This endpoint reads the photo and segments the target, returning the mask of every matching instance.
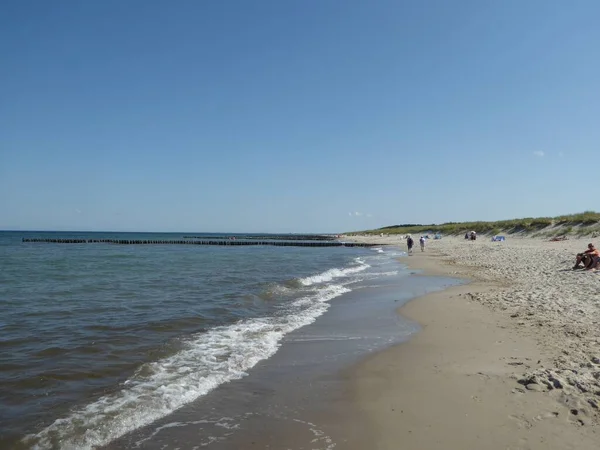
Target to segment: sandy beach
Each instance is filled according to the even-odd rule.
[[[399,312],[421,324],[423,329],[408,342],[379,353],[360,364],[351,377],[353,392],[361,410],[365,412],[378,449],[600,449],[599,418],[600,384],[600,274],[571,270],[575,254],[585,249],[589,239],[584,238],[555,242],[526,238],[508,238],[506,242],[495,243],[483,237],[474,242],[447,237],[441,240],[429,240],[424,254],[418,248],[413,256],[402,258],[402,262],[429,275],[447,275],[468,278],[471,283],[419,298],[402,307]],[[359,241],[405,245],[401,237],[353,237]]]

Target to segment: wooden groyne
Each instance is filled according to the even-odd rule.
[[[190,245],[213,246],[247,246],[251,245],[256,246],[264,245],[275,246],[318,247],[368,247],[381,246],[381,244],[351,243],[332,241],[312,241],[308,242],[292,241],[281,241],[235,240],[231,239],[223,240],[141,240],[119,239],[61,239],[39,238],[22,238],[22,242],[27,243],[77,244],[94,244],[101,243],[106,244],[129,245]]]
[[[182,237],[185,239],[198,239],[202,240],[223,239],[230,239],[234,236],[236,239],[251,240],[259,240],[263,241],[268,240],[303,241],[335,241],[338,237],[331,235],[247,235],[241,234],[236,236],[231,235],[199,236],[188,235]]]

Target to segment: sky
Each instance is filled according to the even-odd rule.
[[[81,1],[7,0],[0,2],[0,229],[25,230],[252,232],[345,232],[401,224],[548,216],[600,209],[598,190],[600,130],[600,2],[593,0],[454,0],[403,1],[399,0],[222,0],[127,0]]]

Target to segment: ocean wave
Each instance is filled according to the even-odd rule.
[[[316,284],[329,282],[336,278],[349,276],[349,275],[363,271],[371,266],[365,262],[360,258],[356,258],[355,262],[357,265],[341,269],[337,268],[333,268],[319,274],[299,279],[298,281],[304,286],[311,286]]]
[[[245,376],[248,370],[260,361],[270,357],[277,351],[284,336],[292,331],[311,323],[329,308],[328,301],[351,290],[341,285],[327,285],[308,296],[300,298],[292,303],[291,311],[287,315],[243,320],[231,325],[216,327],[204,333],[195,335],[182,343],[182,350],[173,355],[151,363],[143,364],[132,377],[123,383],[122,389],[74,411],[66,417],[58,419],[38,433],[26,436],[23,441],[35,449],[50,449],[54,448],[86,450],[105,445],[128,432],[149,424],[171,413],[184,405],[197,399],[222,384]],[[370,266],[363,264],[345,270],[337,269],[321,274],[323,281],[363,270]]]

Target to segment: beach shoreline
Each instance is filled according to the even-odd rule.
[[[518,238],[495,244],[484,238],[473,242],[455,238],[427,241],[425,253],[417,248],[411,257],[405,256],[406,244],[399,236],[360,237],[376,247],[356,255],[362,265],[370,261],[369,271],[358,271],[349,291],[329,301],[329,308],[317,320],[286,335],[274,355],[257,363],[244,377],[227,382],[157,420],[114,439],[102,449],[191,449],[206,446],[216,449],[263,448],[368,450],[373,449],[599,449],[597,402],[600,393],[600,334],[596,317],[600,317],[599,275],[571,269],[573,255],[588,243],[587,239],[557,242]],[[309,280],[318,281],[341,272],[328,270]],[[74,448],[98,448],[76,444]]]
[[[496,263],[482,268],[489,259],[480,256],[489,251],[506,252],[509,262],[521,253],[525,259],[530,249],[549,248],[546,242],[524,240],[510,243],[511,247],[492,246],[488,241],[462,242],[458,239],[429,242],[424,254],[417,250],[412,257],[401,258],[403,263],[425,275],[460,277],[469,280],[468,284],[454,287],[413,300],[400,308],[398,313],[418,323],[423,328],[407,342],[392,347],[367,358],[350,370],[349,380],[358,409],[365,413],[377,449],[397,449],[399,441],[405,449],[538,449],[594,449],[600,447],[594,398],[600,391],[593,391],[593,381],[584,387],[581,382],[565,373],[564,366],[557,362],[562,345],[551,317],[541,311],[538,318],[546,321],[545,327],[517,319],[524,313],[516,309],[538,307],[533,300],[511,310],[502,301],[531,296],[521,279],[513,279],[504,272],[495,274]],[[400,237],[378,237],[354,238],[383,244],[402,245]],[[562,243],[565,255],[586,241]],[[543,295],[556,295],[555,285],[546,283]],[[596,283],[594,275],[566,273],[567,277],[588,276],[587,283]],[[600,369],[592,362],[587,368],[593,377]],[[535,328],[547,328],[542,338]],[[553,388],[546,385],[548,379],[555,379]],[[531,284],[541,281],[532,275]],[[520,268],[510,266],[507,273]],[[497,264],[508,264],[500,258]]]

